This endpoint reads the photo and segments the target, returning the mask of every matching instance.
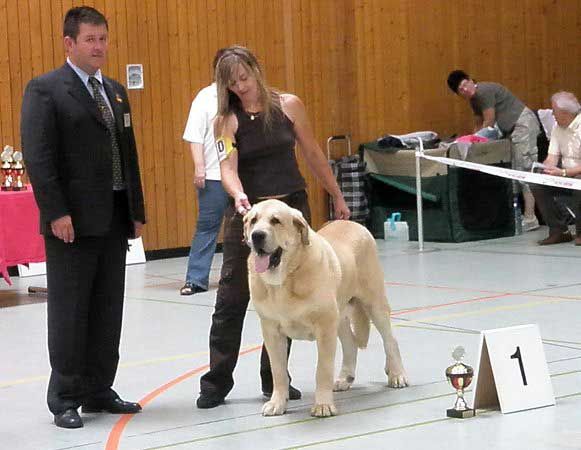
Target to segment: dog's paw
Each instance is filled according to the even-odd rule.
[[[340,378],[338,379],[334,382],[333,391],[337,392],[341,392],[349,390],[354,380],[354,377],[349,377],[345,378]]]
[[[334,404],[315,404],[311,409],[311,416],[318,417],[329,417],[337,415],[337,410]]]
[[[388,386],[394,388],[403,388],[409,385],[409,382],[406,374],[405,371],[401,371],[403,372],[395,373],[387,373],[388,377]]]
[[[278,402],[271,400],[263,405],[262,410],[262,416],[273,416],[282,415],[286,412],[287,402]]]

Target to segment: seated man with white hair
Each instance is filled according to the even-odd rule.
[[[569,92],[558,92],[551,97],[553,112],[557,125],[552,129],[548,154],[544,164],[550,167],[544,169],[544,173],[556,176],[581,178],[581,106],[575,95]],[[549,236],[537,243],[541,245],[549,245],[572,241],[573,237],[568,230],[567,219],[563,212],[562,208],[559,208],[555,199],[555,195],[563,194],[564,189],[541,185],[531,185],[531,189],[545,223],[549,226]],[[576,229],[575,245],[581,246],[581,191],[572,190]]]

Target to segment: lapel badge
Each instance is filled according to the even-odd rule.
[[[119,103],[123,103],[123,100],[117,92],[116,97],[116,101]]]

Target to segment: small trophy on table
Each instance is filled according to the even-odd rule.
[[[475,416],[475,410],[470,408],[469,407],[464,398],[464,390],[471,384],[474,374],[473,368],[461,362],[465,353],[464,347],[459,346],[454,349],[452,356],[456,362],[447,368],[445,372],[447,378],[451,385],[456,389],[457,397],[453,408],[447,410],[447,416],[455,418],[469,418]]]
[[[13,153],[12,158],[14,162],[12,166],[12,172],[16,178],[13,185],[12,190],[19,191],[26,190],[26,186],[23,184],[22,179],[25,170],[22,162],[23,158],[22,152],[17,151]]]
[[[1,190],[6,191],[12,190],[13,179],[12,176],[13,148],[7,145],[4,149],[0,155],[0,159],[2,162],[0,169],[3,175],[4,179],[2,183]]]

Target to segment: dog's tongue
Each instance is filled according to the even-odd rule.
[[[254,255],[255,267],[255,271],[258,273],[262,273],[268,270],[268,269],[270,262],[270,255],[266,254],[268,255],[261,256],[257,255]]]

